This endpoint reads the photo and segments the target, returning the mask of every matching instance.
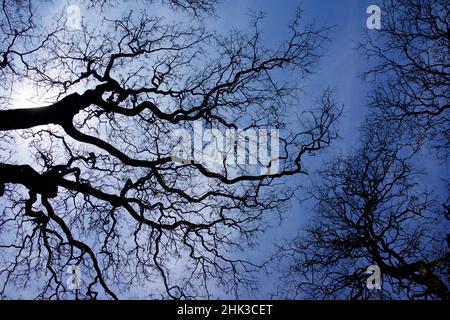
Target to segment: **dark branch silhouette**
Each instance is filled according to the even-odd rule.
[[[370,69],[364,76],[373,80],[369,114],[363,127],[360,147],[349,155],[337,157],[321,173],[321,178],[311,191],[311,199],[315,206],[312,222],[303,229],[297,238],[281,248],[275,258],[286,257],[288,267],[279,294],[285,297],[308,297],[324,299],[449,299],[449,285],[448,204],[440,204],[439,192],[426,187],[426,176],[419,168],[420,154],[427,153],[429,146],[436,148],[439,155],[448,156],[449,136],[449,42],[449,3],[445,0],[395,1],[387,0],[382,3],[381,31],[369,31],[367,41],[359,47],[370,60]],[[367,268],[374,264],[380,268],[383,279],[383,290],[370,290],[366,288]]]
[[[388,121],[399,127],[399,130],[409,132],[420,144],[430,140],[433,146],[441,156],[448,157],[448,148],[450,144],[449,118],[450,102],[449,92],[450,82],[450,35],[449,24],[450,12],[448,0],[422,0],[418,1],[400,0],[388,0],[383,2],[382,30],[372,33],[367,42],[361,46],[363,52],[374,66],[365,76],[374,78],[376,88],[372,96],[373,112],[377,112],[380,123]]]
[[[189,26],[170,23],[160,18],[131,12],[120,19],[106,19],[110,1],[100,1],[90,6],[104,16],[102,27],[83,23],[80,30],[68,30],[62,18],[44,27],[32,9],[32,2],[3,1],[4,18],[0,23],[6,37],[2,43],[0,69],[2,80],[0,123],[0,142],[1,248],[0,293],[8,297],[12,287],[39,288],[38,299],[58,299],[75,297],[66,282],[68,266],[79,265],[82,273],[82,284],[77,298],[119,298],[122,293],[139,288],[150,297],[190,298],[211,296],[211,286],[219,285],[236,294],[242,286],[252,289],[251,271],[258,267],[250,262],[234,258],[233,250],[240,250],[246,243],[251,244],[274,214],[282,212],[293,190],[276,188],[285,176],[307,173],[302,160],[329,145],[336,136],[334,124],[341,111],[334,104],[331,92],[325,92],[318,105],[298,115],[302,124],[296,132],[284,127],[286,106],[296,103],[296,82],[311,73],[326,38],[326,30],[303,24],[299,13],[289,28],[290,34],[286,42],[276,49],[264,48],[258,28],[259,17],[255,17],[253,33],[246,34],[235,31],[227,36],[206,32],[201,18]],[[205,127],[223,129],[287,129],[280,143],[280,170],[272,174],[252,174],[239,167],[232,171],[226,164],[213,170],[204,163],[174,163],[171,153],[175,145],[170,133],[179,128],[191,129],[195,120],[201,120]],[[12,103],[22,83],[53,95],[53,100],[37,108]],[[214,1],[168,1],[169,5],[195,16],[212,13]],[[279,81],[274,73],[294,71],[296,79],[293,83]]]
[[[322,177],[311,191],[315,204],[313,220],[292,244],[287,244],[278,254],[289,258],[289,269],[286,274],[284,287],[281,294],[290,297],[304,295],[318,299],[378,299],[433,298],[449,300],[448,272],[449,268],[449,248],[445,245],[446,231],[446,222],[441,208],[433,196],[419,181],[424,177],[412,164],[413,150],[408,146],[395,143],[396,139],[382,130],[369,128],[366,133],[366,140],[361,148],[351,156],[338,158],[322,171]],[[379,265],[383,280],[381,291],[366,289],[366,281],[369,276],[366,272],[369,265]]]

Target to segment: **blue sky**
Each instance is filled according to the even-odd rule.
[[[265,18],[262,24],[262,31],[266,41],[276,42],[284,37],[286,28],[298,7],[302,7],[305,23],[314,22],[320,26],[324,25],[333,27],[330,36],[331,40],[327,45],[324,56],[319,63],[316,73],[302,83],[305,93],[299,104],[310,104],[326,87],[334,88],[337,103],[344,106],[344,112],[339,127],[341,138],[329,149],[320,155],[318,162],[311,163],[309,168],[311,172],[320,168],[323,161],[337,155],[350,153],[358,144],[360,137],[358,130],[368,111],[367,104],[371,86],[361,78],[360,74],[368,69],[370,61],[356,49],[357,45],[368,32],[378,32],[374,30],[367,31],[366,21],[369,16],[366,12],[367,7],[373,4],[382,6],[379,2],[371,0],[305,0],[301,1],[291,0],[278,1],[264,0],[247,0],[243,1],[223,1],[218,10],[219,19],[214,21],[214,25],[220,29],[240,28],[244,30],[248,25],[248,10],[265,12]],[[258,247],[250,251],[250,257],[262,262],[269,257],[273,249],[273,244],[281,244],[283,240],[290,239],[298,233],[311,215],[311,203],[307,201],[301,204],[294,198],[290,204],[290,208],[281,225],[276,224],[262,237]],[[444,178],[448,178],[448,165],[439,163],[424,151],[420,156],[422,168],[428,173],[423,181],[427,188],[438,190],[444,202],[447,195]],[[261,275],[259,298],[268,298],[279,280],[280,273],[274,272],[270,275]],[[314,178],[298,175],[288,183],[305,186]],[[301,189],[297,195],[298,199],[305,196]],[[252,299],[253,295],[243,296]]]
[[[303,15],[305,23],[314,22],[320,26],[328,26],[333,27],[329,35],[331,40],[326,46],[324,54],[314,74],[301,82],[304,92],[299,105],[309,105],[329,86],[334,89],[337,103],[344,106],[344,112],[339,127],[342,138],[330,149],[320,156],[320,161],[310,165],[311,172],[319,168],[323,160],[342,153],[348,153],[359,141],[359,128],[367,112],[367,97],[370,89],[368,84],[360,78],[360,73],[366,70],[369,62],[356,49],[357,43],[361,41],[366,32],[367,7],[378,2],[371,0],[280,0],[222,0],[217,9],[217,16],[206,20],[210,27],[224,33],[234,27],[245,31],[249,26],[249,10],[266,14],[261,26],[265,41],[275,44],[285,39],[287,27],[294,16],[297,8],[303,8]],[[310,207],[311,203],[307,202],[301,205],[297,199],[292,199],[289,210],[280,226],[276,220],[267,233],[262,236],[257,247],[248,252],[248,257],[258,262],[262,262],[269,258],[274,248],[273,244],[293,237],[305,223],[311,212]],[[425,182],[430,185],[441,186],[442,166],[424,156],[426,169],[431,173]],[[256,298],[268,298],[278,280],[279,274],[275,273],[270,277],[261,274],[260,290]],[[308,185],[310,177],[300,175],[289,180],[290,185]],[[157,8],[151,14],[167,14],[168,10]],[[67,2],[62,0],[58,3],[63,7]],[[255,298],[253,295],[248,296],[244,293],[243,298]],[[296,195],[302,199],[302,189]],[[76,5],[77,0],[67,1]],[[53,8],[56,12],[61,8],[57,6]],[[86,22],[90,23],[93,17],[89,17]],[[170,19],[177,19],[175,15]]]
[[[307,0],[302,1],[288,0],[281,1],[261,0],[246,0],[244,1],[223,1],[217,11],[218,19],[213,21],[212,25],[216,28],[225,32],[232,28],[247,29],[249,22],[249,9],[256,12],[262,11],[265,15],[262,25],[262,33],[266,41],[276,43],[284,38],[289,23],[292,19],[297,8],[302,7],[305,24],[313,22],[319,26],[328,26],[333,27],[329,35],[331,40],[326,46],[323,57],[320,62],[315,73],[309,78],[301,82],[304,92],[299,105],[310,105],[328,86],[334,89],[337,103],[344,106],[344,113],[340,123],[340,131],[342,138],[330,149],[321,154],[319,159],[323,160],[335,154],[346,153],[359,141],[358,128],[362,122],[367,111],[367,100],[368,86],[359,76],[367,67],[367,59],[356,50],[357,43],[361,41],[366,31],[367,7],[377,2],[362,0],[325,0],[321,1]],[[289,239],[296,235],[307,220],[311,213],[310,202],[301,203],[296,199],[292,199],[289,210],[280,226],[276,221],[266,234],[262,236],[258,246],[249,253],[250,258],[262,262],[269,258],[274,249],[273,244],[281,244],[284,240]],[[268,298],[273,291],[279,279],[280,274],[275,271],[270,275],[261,275],[258,298]],[[289,184],[305,186],[309,184],[311,178],[301,175],[290,180]],[[312,171],[319,168],[321,162],[317,162],[308,168]],[[297,198],[303,198],[305,193],[301,190],[297,193]],[[254,299],[253,295],[243,296]]]
[[[265,18],[262,24],[265,39],[275,42],[285,36],[287,26],[292,19],[297,8],[302,7],[305,22],[314,22],[318,25],[332,26],[331,42],[327,44],[325,55],[320,62],[317,72],[305,84],[305,95],[303,103],[309,104],[324,88],[331,87],[335,89],[337,101],[345,106],[345,117],[342,122],[343,128],[342,134],[345,140],[349,142],[356,138],[354,134],[365,113],[366,86],[358,76],[361,71],[365,70],[366,60],[355,50],[356,44],[361,38],[365,32],[367,15],[366,10],[370,4],[377,4],[373,1],[361,0],[324,0],[320,1],[308,0],[299,1],[295,0],[274,1],[268,0],[247,0],[243,1],[223,1],[218,10],[219,19],[216,23],[217,28],[225,28],[236,27],[244,29],[248,26],[248,9],[265,12]]]
[[[379,4],[371,0],[280,0],[221,0],[217,8],[217,13],[215,17],[206,18],[207,27],[224,34],[235,28],[245,32],[250,26],[250,12],[261,12],[265,15],[261,25],[262,36],[268,46],[275,46],[286,39],[288,27],[298,8],[302,9],[304,23],[314,23],[318,26],[332,27],[329,36],[331,41],[326,44],[324,54],[311,78],[300,80],[304,93],[298,102],[299,108],[308,107],[328,86],[334,89],[337,104],[344,106],[344,114],[340,121],[340,133],[343,138],[317,158],[321,161],[312,161],[308,168],[311,173],[320,167],[322,161],[336,154],[346,153],[359,141],[358,129],[367,111],[367,100],[368,86],[358,75],[367,68],[367,59],[356,50],[357,43],[361,41],[366,31],[367,7],[372,4]],[[246,257],[259,263],[266,261],[274,251],[274,244],[279,244],[284,240],[292,238],[304,225],[311,213],[311,202],[300,204],[296,197],[290,202],[288,211],[280,225],[276,218],[268,231],[260,238],[259,245],[247,252]],[[279,280],[280,274],[275,271],[270,277],[262,273],[258,286],[261,292],[256,293],[256,298],[267,298],[273,293],[274,287]],[[185,24],[190,22],[165,8],[152,5],[152,11],[147,13],[163,16],[170,20],[181,19]],[[295,185],[308,186],[311,178],[303,175],[293,177],[288,182],[291,186]],[[142,2],[128,1],[127,8],[137,10],[142,9]],[[83,12],[85,23],[96,23],[90,12]],[[304,197],[303,190],[299,190],[296,196],[300,199]],[[244,298],[255,298],[253,294],[242,293]],[[62,8],[52,7],[57,12]],[[60,4],[64,6],[66,2],[61,0]],[[219,288],[215,293],[221,295]],[[77,0],[68,2],[76,4]]]

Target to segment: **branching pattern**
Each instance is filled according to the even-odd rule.
[[[66,283],[67,267],[76,265],[81,268],[82,286],[77,292],[77,298],[119,298],[120,294],[141,287],[147,297],[180,298],[211,297],[211,286],[219,285],[236,295],[241,287],[253,288],[251,272],[259,266],[234,257],[244,243],[251,244],[275,213],[281,214],[293,191],[279,186],[285,176],[307,173],[302,160],[328,146],[336,136],[334,125],[340,113],[334,102],[330,91],[325,92],[316,106],[299,112],[300,130],[293,131],[286,127],[283,113],[286,107],[296,102],[296,84],[277,80],[276,73],[294,71],[297,80],[308,75],[319,57],[328,30],[303,24],[299,13],[290,27],[290,35],[285,44],[275,50],[263,47],[256,15],[251,35],[234,31],[226,37],[208,32],[203,26],[201,15],[213,11],[213,1],[167,1],[172,7],[199,18],[188,26],[172,24],[161,18],[132,12],[120,18],[106,18],[110,1],[101,1],[99,15],[106,15],[101,26],[93,27],[83,23],[80,31],[67,30],[62,18],[49,25],[42,25],[30,2],[3,0],[1,58],[0,167],[1,295],[9,296],[13,287],[38,287],[40,299],[74,298]],[[226,164],[213,170],[203,163],[181,164],[172,162],[171,153],[176,142],[171,139],[171,132],[178,128],[190,129],[198,119],[208,128],[276,128],[284,131],[280,148],[280,171],[271,175],[255,175],[238,166],[231,171]],[[54,101],[39,108],[13,105],[14,89],[20,83],[31,83],[37,90],[54,93]],[[18,141],[24,142],[19,148],[31,156],[24,159],[17,156]]]

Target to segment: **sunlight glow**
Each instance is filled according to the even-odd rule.
[[[22,85],[14,90],[11,95],[10,106],[11,109],[28,108],[36,108],[45,106],[50,104],[56,100],[55,94],[51,90],[49,91],[37,90],[35,86],[29,85]]]

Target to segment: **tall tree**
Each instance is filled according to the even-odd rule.
[[[361,46],[363,52],[369,59],[372,67],[366,76],[375,81],[371,104],[381,126],[386,121],[390,122],[401,130],[407,132],[419,143],[429,143],[437,150],[439,155],[448,158],[448,149],[450,145],[450,126],[449,122],[450,100],[449,92],[450,82],[450,32],[449,28],[450,14],[450,2],[446,0],[387,0],[382,2],[382,21],[381,30],[374,32],[370,32],[367,42]]]
[[[63,18],[53,21],[39,17],[34,2],[4,0],[1,27],[5,36],[1,44],[0,179],[0,249],[0,293],[5,296],[14,295],[16,287],[39,288],[38,298],[73,298],[67,278],[68,268],[75,265],[80,268],[82,282],[77,294],[79,298],[109,297],[116,299],[124,292],[137,287],[150,296],[178,298],[210,297],[212,285],[219,285],[237,294],[239,286],[252,286],[250,274],[255,265],[235,257],[233,251],[251,243],[275,212],[282,212],[293,191],[276,186],[284,177],[304,173],[303,159],[324,148],[335,138],[334,124],[340,112],[335,106],[330,92],[325,93],[317,106],[305,110],[300,116],[302,125],[291,131],[285,125],[285,107],[295,103],[297,83],[310,73],[319,56],[327,30],[302,23],[300,13],[295,17],[285,43],[276,49],[264,47],[258,27],[259,17],[255,17],[251,33],[234,31],[225,36],[206,31],[201,15],[212,12],[214,2],[189,0],[166,1],[175,9],[199,18],[187,25],[131,11],[120,18],[107,18],[110,1],[99,1],[98,17],[105,16],[100,23],[81,23],[81,30],[69,30]],[[224,162],[215,167],[208,163],[195,161],[175,162],[172,152],[179,141],[174,141],[172,134],[177,129],[191,129],[200,120],[204,126],[221,130],[250,129],[284,129],[280,145],[279,170],[266,174],[255,174],[242,167]],[[17,97],[31,88],[51,95],[38,109],[16,104]],[[289,82],[279,74],[294,72]]]
[[[280,250],[280,255],[289,256],[284,295],[292,296],[311,296],[315,298],[346,298],[357,299],[380,298],[422,298],[449,299],[449,265],[448,204],[440,204],[442,192],[427,186],[425,177],[418,168],[419,154],[427,152],[430,145],[438,151],[438,155],[447,158],[450,139],[449,122],[449,95],[450,79],[449,46],[450,42],[449,23],[450,6],[448,0],[428,0],[400,1],[387,0],[382,2],[381,30],[370,31],[367,40],[360,48],[370,61],[369,71],[364,76],[373,80],[369,114],[363,128],[360,147],[349,155],[336,158],[321,173],[322,177],[310,193],[315,204],[313,220],[296,239]],[[380,269],[384,282],[383,291],[366,289],[367,267],[376,264]]]
[[[391,299],[420,298],[449,299],[449,251],[445,241],[449,222],[445,220],[442,208],[427,188],[420,181],[425,178],[412,164],[413,160],[410,146],[396,143],[397,137],[372,129],[367,131],[361,148],[352,155],[336,159],[321,172],[322,177],[311,191],[311,195],[315,202],[313,219],[293,242],[287,244],[279,253],[282,257],[288,257],[287,270],[282,294],[289,297],[304,296],[323,299]],[[380,268],[382,280],[382,290],[369,290],[366,286],[369,275],[365,272],[370,265],[376,265]]]

